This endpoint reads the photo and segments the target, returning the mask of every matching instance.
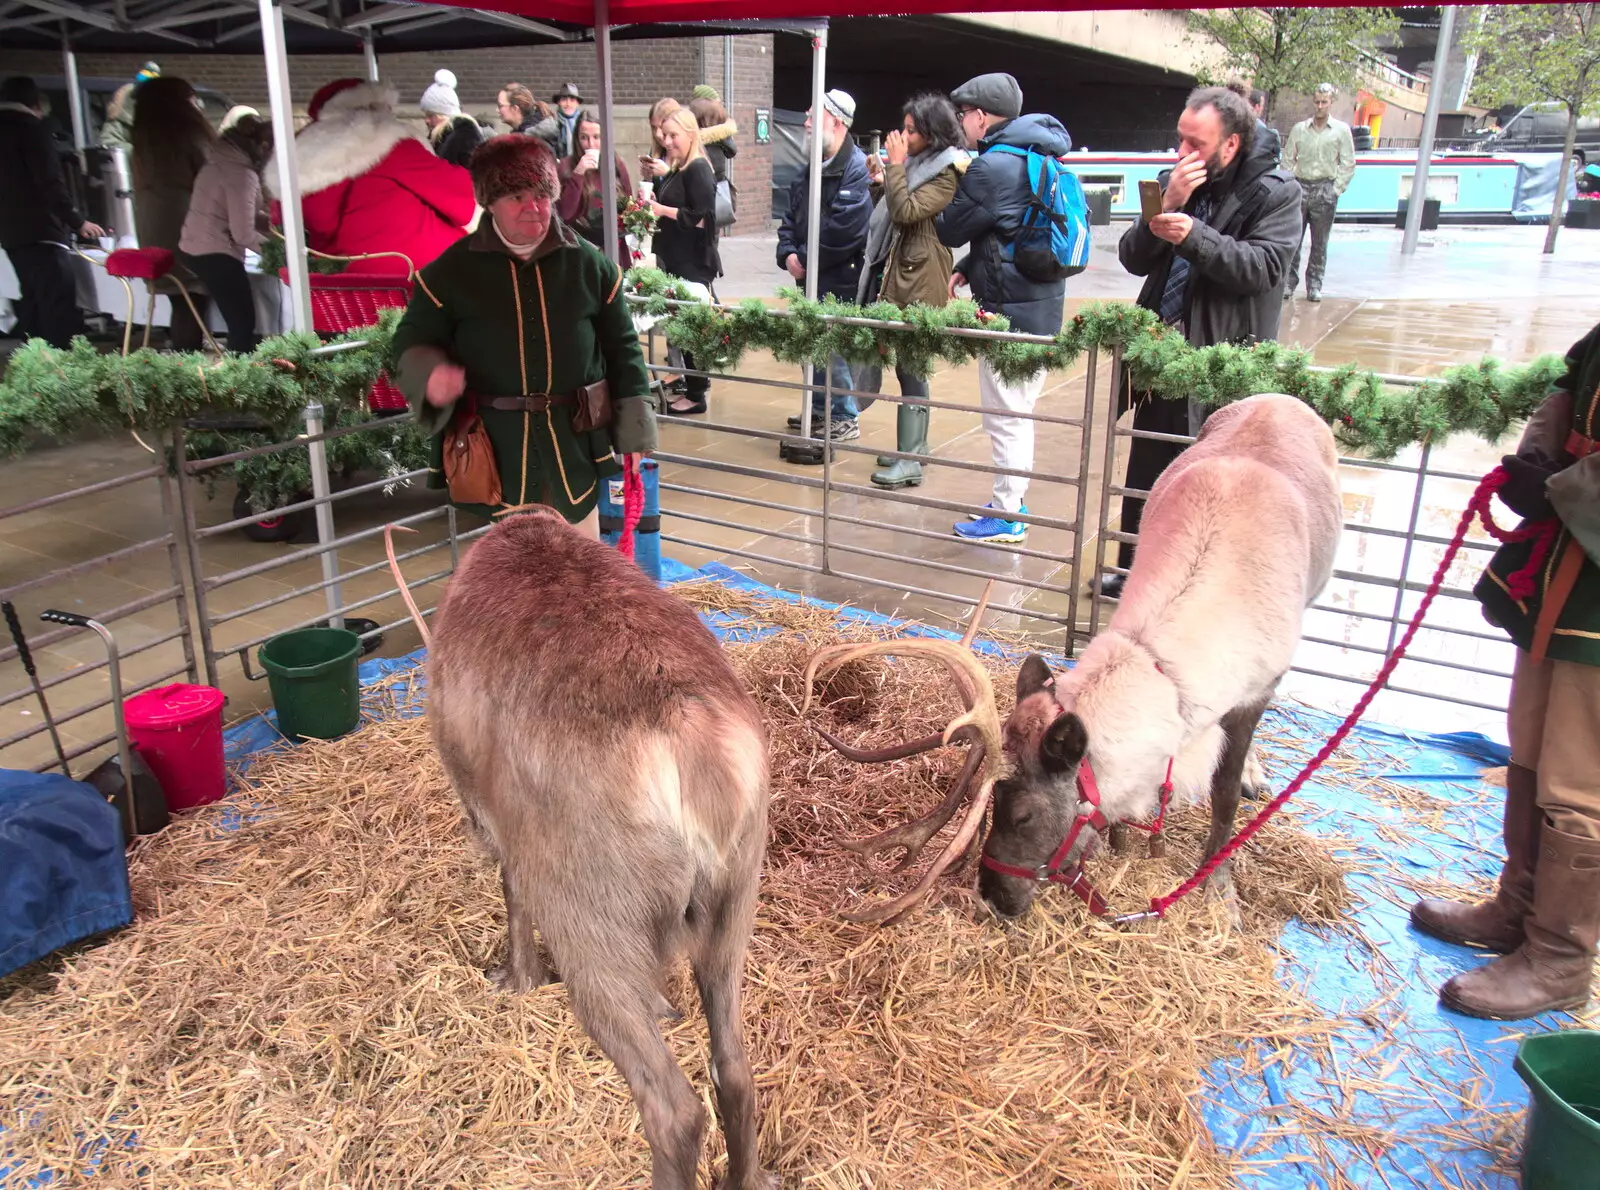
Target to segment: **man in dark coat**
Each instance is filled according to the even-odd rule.
[[[1028,279],[1013,262],[1014,243],[1033,195],[1027,157],[994,149],[1003,146],[1060,158],[1071,150],[1071,137],[1058,120],[1049,115],[1020,115],[1024,96],[1015,77],[1001,73],[975,77],[952,92],[968,146],[981,154],[967,168],[956,195],[936,220],[940,242],[951,248],[968,245],[968,255],[956,262],[949,295],[967,284],[982,309],[1008,318],[1012,331],[1052,336],[1061,328],[1065,280],[1041,282]],[[983,422],[995,467],[1031,472],[1034,461],[1034,422],[1004,413],[1031,413],[1042,392],[1046,373],[1044,369],[1020,382],[1005,382],[985,360],[979,370]],[[954,526],[954,533],[969,540],[1014,543],[1025,541],[1027,525],[1010,514],[1026,514],[1025,498],[1028,482],[1026,476],[995,475],[990,516],[979,516]]]
[[[637,334],[626,304],[620,267],[563,225],[552,209],[558,188],[556,163],[546,144],[537,138],[509,135],[489,139],[473,158],[473,183],[484,213],[475,233],[458,241],[418,273],[415,293],[394,337],[400,384],[432,435],[429,486],[447,487],[443,469],[444,438],[460,435],[464,418],[478,415],[491,443],[502,496],[497,505],[454,499],[457,506],[486,517],[501,517],[531,504],[546,504],[597,536],[598,482],[619,471],[615,454],[649,452],[657,445],[653,400]],[[581,389],[606,380],[614,418],[609,426],[578,431],[573,424]]]
[[[66,247],[75,235],[95,239],[105,232],[74,209],[62,173],[61,164],[43,119],[43,100],[32,78],[17,76],[0,83],[0,241],[17,274],[22,294],[16,308],[20,336],[42,338],[58,348],[67,348],[74,335],[84,333],[82,313],[77,304],[76,283]]]
[[[1292,175],[1277,167],[1273,147],[1256,141],[1257,119],[1244,99],[1224,87],[1194,90],[1178,120],[1180,162],[1163,177],[1163,212],[1150,221],[1136,220],[1119,242],[1119,259],[1128,272],[1146,278],[1137,302],[1180,330],[1195,347],[1271,340],[1278,332],[1282,303],[1282,284],[1300,234],[1301,190]],[[1200,407],[1146,393],[1134,396],[1134,429],[1170,434],[1197,435],[1205,413]],[[1135,437],[1130,452],[1125,487],[1148,491],[1183,445]],[[1142,513],[1143,499],[1123,497],[1120,531],[1136,535]],[[1121,575],[1102,580],[1102,593],[1113,598],[1121,591]],[[1117,563],[1124,569],[1132,565],[1133,547],[1122,542]]]
[[[871,186],[864,155],[849,134],[855,111],[855,101],[848,93],[835,89],[824,95],[822,116],[809,112],[805,126],[808,136],[823,136],[823,171],[818,261],[809,261],[809,164],[791,185],[787,212],[779,228],[776,263],[802,285],[810,268],[817,269],[817,297],[831,294],[852,303],[856,298],[872,209]],[[837,441],[859,438],[857,406],[851,397],[838,395],[854,386],[850,367],[837,355],[827,364],[834,391],[831,408],[832,438]],[[811,367],[808,374],[812,384],[811,411],[813,436],[821,434],[824,392],[818,368]],[[791,428],[800,429],[798,417],[789,419]]]
[[[1444,1004],[1473,1016],[1519,1020],[1548,1011],[1579,1008],[1587,1002],[1600,928],[1600,675],[1600,329],[1599,325],[1567,353],[1567,370],[1529,421],[1516,454],[1502,459],[1510,478],[1498,495],[1512,510],[1552,535],[1546,557],[1529,571],[1537,538],[1508,543],[1495,554],[1475,591],[1489,620],[1509,633],[1517,648],[1508,715],[1510,750],[1503,821],[1506,859],[1494,897],[1474,905],[1431,899],[1412,906],[1411,922],[1433,936],[1502,953],[1504,957],[1451,978],[1440,991]]]

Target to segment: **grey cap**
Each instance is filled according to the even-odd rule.
[[[1023,93],[1015,77],[1007,73],[989,73],[972,78],[953,91],[951,98],[957,105],[977,108],[989,113],[1013,119],[1021,114]]]

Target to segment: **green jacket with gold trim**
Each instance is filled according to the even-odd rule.
[[[399,361],[399,382],[418,417],[431,431],[429,487],[444,487],[441,440],[455,407],[428,407],[423,398],[428,375],[438,363],[454,361],[465,367],[468,394],[485,397],[572,393],[603,378],[609,381],[615,419],[609,428],[578,434],[571,427],[572,409],[561,405],[542,412],[504,411],[478,407],[500,471],[502,506],[457,505],[486,517],[532,502],[551,506],[571,522],[582,521],[596,505],[600,480],[621,470],[612,453],[643,453],[657,447],[654,405],[642,351],[624,298],[621,268],[554,218],[549,236],[529,260],[520,261],[501,240],[486,212],[474,234],[458,241],[418,273],[414,295],[396,331],[394,348]]]
[[[1582,563],[1573,587],[1556,614],[1546,654],[1551,659],[1600,666],[1600,453],[1583,454],[1570,448],[1600,437],[1600,329],[1598,325],[1566,354],[1567,370],[1530,420],[1518,448],[1518,454],[1540,449],[1566,466],[1548,479],[1545,491],[1560,520],[1561,528],[1549,555],[1537,573],[1535,594],[1523,601],[1511,598],[1507,580],[1527,563],[1533,542],[1510,542],[1497,551],[1475,590],[1489,620],[1508,632],[1519,648],[1530,651],[1540,614],[1563,555],[1572,550],[1581,551]]]

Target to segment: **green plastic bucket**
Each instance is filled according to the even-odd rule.
[[[1520,1043],[1513,1067],[1530,1089],[1531,1099],[1522,1163],[1522,1190],[1595,1190],[1600,1187],[1600,1032],[1589,1030],[1566,1030],[1529,1036]]]
[[[361,652],[360,636],[345,629],[318,627],[291,631],[272,638],[259,651],[260,661],[268,676],[280,732],[294,742],[306,738],[332,739],[354,730],[360,719],[357,667]]]

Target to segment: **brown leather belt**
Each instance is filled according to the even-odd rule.
[[[574,397],[570,395],[533,394],[532,395],[507,397],[479,397],[478,402],[480,406],[499,411],[520,412],[544,412],[553,407],[573,406]]]

